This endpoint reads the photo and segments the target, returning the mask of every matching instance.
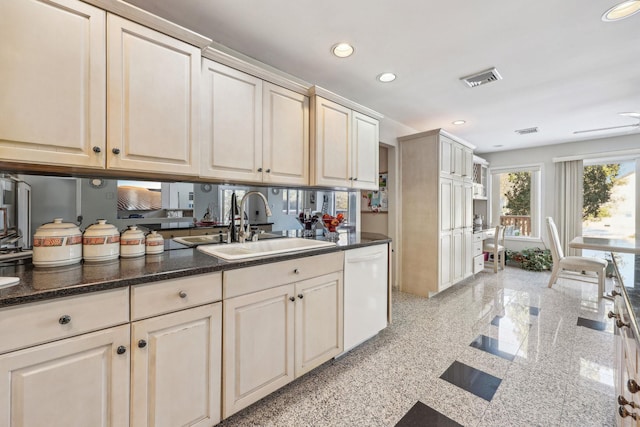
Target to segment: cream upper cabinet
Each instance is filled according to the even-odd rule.
[[[106,67],[105,12],[80,1],[72,0],[0,0],[0,62],[2,66],[0,87],[0,159],[10,161],[96,168],[105,168]]]
[[[203,110],[202,125],[203,135],[201,151],[202,154],[200,176],[222,179],[256,182],[262,181],[262,80],[247,74],[205,58],[202,62],[203,89]]]
[[[0,355],[0,426],[40,427],[45,426],[57,427],[78,426],[129,426],[129,420],[129,325],[124,325]]]
[[[465,147],[462,153],[462,177],[467,181],[472,181],[474,173],[473,156],[473,151]]]
[[[352,160],[351,175],[353,188],[362,189],[378,190],[379,182],[379,121],[360,113],[353,111],[352,116],[353,120],[352,155]]]
[[[378,161],[379,121],[316,95],[312,100],[311,114],[312,118],[312,135],[310,167],[311,171],[311,185],[354,188],[359,189],[378,189]]]
[[[262,156],[263,182],[268,183],[298,185],[308,185],[309,181],[309,101],[308,97],[264,81],[263,86],[263,119],[262,123],[263,133]]]
[[[199,167],[197,156],[199,145],[200,66],[201,54],[198,48],[117,16],[109,14],[107,18],[108,73],[107,148],[107,167],[111,169],[191,175],[198,175]]]
[[[219,302],[134,322],[131,328],[132,377],[131,386],[131,426],[204,426],[211,426],[220,422],[221,382],[221,363],[222,303]]]
[[[204,112],[202,120],[203,136],[201,176],[220,179],[275,184],[308,185],[309,117],[309,98],[208,59],[203,59],[202,71],[204,82],[203,100]]]
[[[294,286],[289,284],[224,300],[223,337],[223,400],[222,411],[225,418],[276,390],[294,379],[294,317],[295,305]]]
[[[452,174],[454,169],[454,150],[455,142],[445,137],[440,137],[440,160],[439,164],[441,172],[445,174]]]

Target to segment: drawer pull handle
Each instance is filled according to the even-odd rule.
[[[298,270],[297,268],[293,270],[294,275],[295,274],[299,274],[300,273],[299,268]]]
[[[140,348],[142,348],[146,347],[147,343],[144,339],[142,339],[138,341],[138,347]]]
[[[304,295],[302,294],[298,294],[298,298],[301,299],[303,299]]]
[[[636,413],[630,412],[623,406],[619,406],[618,411],[620,417],[625,418],[629,416],[633,418],[633,419],[637,421],[639,417],[638,416]]]
[[[187,297],[187,293],[184,291],[180,291],[178,295],[179,295],[179,297],[183,299]]]
[[[59,318],[59,324],[63,325],[68,324],[71,322],[71,316],[69,315],[64,315]]]
[[[270,173],[271,171],[272,170],[268,168],[267,170],[266,168],[266,173]]]
[[[640,387],[637,382],[633,379],[629,379],[627,382],[627,388],[631,393],[635,393],[639,391],[640,389]]]
[[[617,319],[619,320],[616,320],[616,326],[619,328],[628,327],[630,326],[629,323],[626,323],[621,320],[621,319]]]
[[[621,293],[616,291],[617,290],[612,290],[611,294],[613,297],[617,296],[621,296],[622,295]]]
[[[121,355],[125,353],[126,353],[126,347],[124,346],[119,346],[116,351],[117,353],[117,354]]]
[[[263,170],[263,168],[261,167],[257,169],[257,172],[262,172]]]
[[[620,319],[618,318],[620,318],[619,314],[612,312],[614,311],[609,311],[607,315],[607,317],[611,319],[612,318]]]
[[[295,301],[295,297],[291,296],[290,298],[289,296],[289,300],[293,302]]]
[[[636,409],[640,408],[640,405],[632,401],[628,401],[621,395],[619,395],[617,399],[618,404],[622,406],[627,405],[631,406],[632,408],[636,408]]]
[[[92,148],[93,152],[98,153],[102,152],[101,151],[101,148],[99,146],[95,146]]]

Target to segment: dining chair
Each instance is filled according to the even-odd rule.
[[[504,242],[505,230],[505,226],[497,225],[494,232],[493,243],[485,242],[483,246],[483,251],[488,253],[493,254],[493,267],[494,273],[497,273],[499,265],[504,271],[505,265],[505,246]]]
[[[605,273],[608,262],[605,259],[599,258],[576,256],[564,256],[559,237],[557,228],[552,218],[547,216],[546,220],[547,228],[550,239],[550,246],[553,262],[553,268],[548,286],[551,287],[555,284],[560,274],[564,271],[569,271],[581,273],[588,272],[594,272],[597,276],[598,292],[599,298],[603,297],[605,285]]]

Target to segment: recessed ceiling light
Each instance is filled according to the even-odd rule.
[[[466,121],[464,120],[457,120],[452,122],[453,125],[462,125],[466,123]]]
[[[631,16],[636,13],[640,12],[640,0],[628,0],[620,3],[605,12],[602,17],[602,21],[609,22],[620,20]]]
[[[334,55],[340,58],[345,58],[351,56],[354,52],[354,47],[347,43],[337,43],[339,44],[334,45],[331,50]]]
[[[498,148],[503,147],[503,145],[501,144],[496,144],[498,145],[493,145],[493,147]]]
[[[394,81],[396,79],[396,75],[392,73],[388,72],[386,72],[377,76],[377,79],[378,81],[386,83]]]

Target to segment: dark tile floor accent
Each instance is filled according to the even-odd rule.
[[[500,341],[494,338],[483,335],[480,335],[471,342],[470,346],[484,351],[507,360],[512,361],[515,359],[515,354],[510,353],[499,348]]]
[[[605,322],[597,321],[580,317],[578,317],[577,322],[577,326],[581,326],[600,331],[606,331],[607,327],[607,323]]]
[[[495,316],[492,320],[490,325],[499,326],[501,319],[505,318],[503,317],[505,316]]]
[[[462,427],[462,425],[454,421],[430,407],[419,401],[402,417],[402,418],[396,425],[396,427]]]
[[[540,308],[531,306],[529,308],[530,315],[538,316],[540,311]]]
[[[456,386],[488,401],[491,401],[496,391],[502,380],[489,374],[459,362],[455,361],[440,377],[442,379]]]

